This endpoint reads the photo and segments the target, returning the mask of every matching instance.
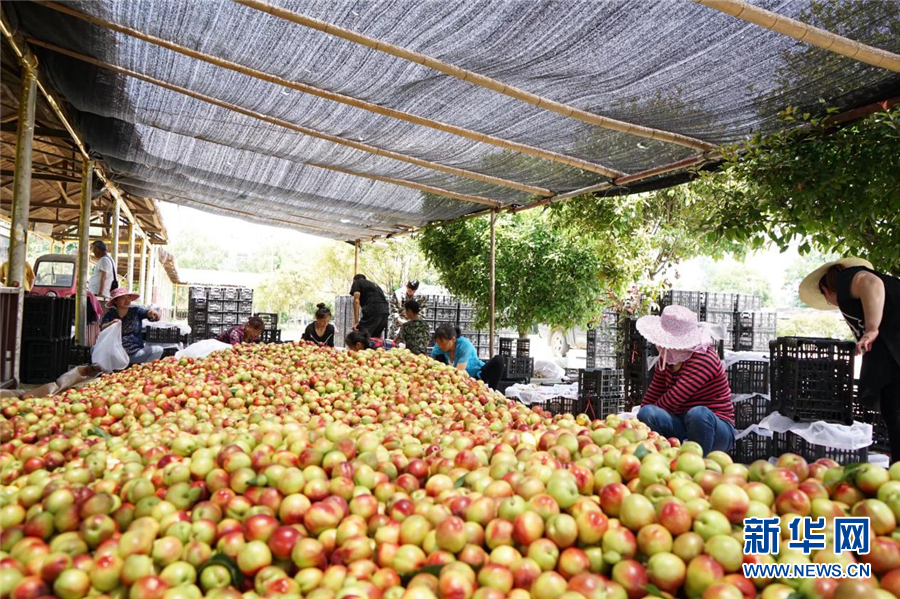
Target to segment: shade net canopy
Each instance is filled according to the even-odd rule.
[[[34,2],[5,3],[8,16],[38,56],[42,71],[65,99],[86,142],[128,193],[344,240],[367,239],[483,211],[489,205],[518,206],[697,156],[706,149],[781,127],[777,114],[788,105],[823,111],[826,106],[846,110],[899,95],[900,75],[810,45],[686,0],[634,1],[309,0],[272,3],[278,7],[406,48],[579,110],[683,137],[684,143],[621,132],[538,107],[425,66],[238,3],[226,1],[91,1],[62,3],[68,8],[240,66],[242,73]],[[755,5],[890,52],[900,52],[900,3],[853,0],[766,0]],[[356,100],[497,139],[491,143],[352,104]],[[326,98],[247,73],[250,69],[342,96],[343,101]],[[683,171],[653,179],[654,188],[683,181]],[[510,150],[503,141],[523,145]]]

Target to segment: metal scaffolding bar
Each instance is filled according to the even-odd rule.
[[[84,160],[82,172],[81,205],[80,216],[78,226],[78,274],[76,284],[76,338],[81,346],[87,346],[87,308],[88,272],[90,245],[89,233],[91,216],[93,167],[93,163],[89,160]]]

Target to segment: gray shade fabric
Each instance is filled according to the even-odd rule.
[[[841,57],[687,1],[602,1],[310,0],[277,2],[278,6],[373,36],[590,112],[719,144],[740,141],[756,131],[774,130],[778,111],[789,105],[817,107],[821,102],[845,110],[898,94],[900,75]],[[70,104],[88,145],[107,162],[127,192],[349,240],[458,217],[485,206],[323,168],[331,167],[411,182],[518,206],[539,199],[524,191],[434,170],[308,136],[36,46],[44,71]],[[633,173],[694,156],[697,150],[604,129],[530,105],[418,65],[228,1],[103,1],[66,3],[78,10],[252,68],[385,106]],[[195,59],[28,2],[4,4],[26,35],[291,123],[405,155],[561,193],[602,182],[602,175],[490,145],[292,90]],[[760,6],[889,51],[900,52],[900,11],[896,2],[788,0],[756,2]],[[655,186],[679,182],[677,172]]]

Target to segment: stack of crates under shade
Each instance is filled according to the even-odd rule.
[[[449,324],[459,329],[463,336],[467,338],[475,348],[479,357],[485,360],[490,357],[490,335],[489,331],[476,328],[475,323],[476,308],[471,304],[462,301],[452,296],[431,295],[426,297],[427,307],[422,318],[428,326],[432,335],[428,350],[430,352],[434,344],[434,333],[438,327],[444,324]],[[496,354],[500,344],[500,335],[495,331],[493,347]]]
[[[344,341],[346,336],[352,329],[355,323],[353,320],[353,297],[349,295],[340,295],[335,298],[335,306],[333,312],[333,316],[335,331],[335,347],[344,347]]]
[[[771,383],[773,407],[782,415],[800,422],[824,421],[828,423],[851,425],[857,412],[854,379],[855,357],[855,342],[830,339],[794,337],[783,337],[771,342]],[[846,450],[814,444],[791,432],[773,434],[773,455],[796,453],[811,461],[823,458],[829,458],[843,464],[868,460],[868,449]]]
[[[604,310],[598,323],[589,327],[586,333],[586,368],[590,369],[597,368],[616,368],[620,366],[620,357],[622,353],[620,349],[620,336],[618,322],[618,314],[610,310]]]
[[[638,405],[642,402],[643,397],[649,387],[653,374],[653,369],[649,368],[650,360],[656,353],[655,347],[650,343],[637,331],[635,319],[628,318],[620,322],[623,355],[621,361],[624,378],[625,407],[627,408]]]
[[[625,411],[625,380],[623,370],[610,368],[580,369],[578,379],[578,410],[587,414],[594,419],[602,419],[612,414],[617,414]]]
[[[24,301],[20,373],[21,382],[29,384],[39,384],[54,381],[62,374],[68,370],[72,343],[72,329],[74,318],[74,298],[61,298],[41,296],[25,296]]]
[[[773,410],[770,395],[769,362],[761,360],[742,360],[731,365],[726,369],[726,373],[734,402],[735,420],[735,427],[739,434],[746,429],[761,422]],[[732,454],[737,463],[750,463],[759,459],[767,459],[771,454],[771,437],[750,430],[736,441]]]
[[[189,295],[188,323],[192,330],[192,335],[195,340],[214,338],[233,327],[245,323],[253,313],[253,289],[238,287],[207,287],[195,286],[190,288]]]
[[[511,384],[530,382],[534,372],[534,360],[530,356],[530,340],[526,338],[508,338],[500,337],[499,342],[499,355],[504,359],[504,368],[501,380],[501,387],[505,387]]]
[[[678,305],[686,307],[696,313],[700,321],[723,326],[726,335],[722,349],[733,351],[744,351],[765,352],[769,350],[769,342],[777,337],[777,313],[761,311],[761,298],[756,295],[710,292],[672,290],[665,293],[659,301],[661,309],[670,305]]]

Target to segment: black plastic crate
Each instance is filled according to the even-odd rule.
[[[237,301],[239,297],[240,289],[236,287],[225,287],[223,290],[223,300],[228,301]]]
[[[704,321],[710,324],[723,326],[726,332],[731,332],[735,330],[736,326],[737,314],[731,311],[708,310],[705,317]]]
[[[459,315],[458,317],[460,322],[473,322],[475,318],[476,310],[475,308],[470,306],[461,304],[459,308]]]
[[[705,308],[708,316],[708,312],[733,313],[737,310],[737,295],[732,293],[712,292],[708,292],[706,296]]]
[[[752,432],[736,441],[731,453],[733,459],[736,463],[745,464],[750,464],[755,461],[760,460],[765,460],[773,455],[772,450],[773,441],[772,437],[764,436]]]
[[[61,375],[68,370],[71,344],[71,337],[48,339],[22,339],[21,351],[20,378],[23,383],[32,384],[40,384],[54,381]]]
[[[499,347],[499,355],[504,356],[514,356],[514,345],[515,339],[509,338],[501,337]]]
[[[530,356],[530,339],[526,338],[516,338],[516,355],[521,358]]]
[[[252,313],[252,301],[241,301],[237,303],[237,307],[236,311],[240,313]]]
[[[578,374],[578,395],[585,407],[586,412],[595,418],[604,418],[611,414],[619,413],[625,410],[625,385],[624,374],[621,369],[581,369]]]
[[[273,330],[265,330],[261,333],[260,338],[261,342],[266,343],[281,343],[281,330]]]
[[[758,424],[768,415],[772,412],[771,407],[771,401],[766,397],[762,395],[753,395],[751,397],[734,402],[735,426],[738,429],[744,429],[754,424]]]
[[[207,322],[207,314],[208,314],[206,310],[197,310],[189,315],[189,322],[203,323]]]
[[[698,314],[702,314],[705,308],[706,300],[706,293],[697,291],[669,290],[664,293],[659,303],[661,309],[673,305],[683,306]]]
[[[830,339],[783,337],[770,343],[770,368],[771,394],[774,408],[784,415],[797,420],[820,420],[853,423],[855,343]]]
[[[881,453],[891,454],[887,427],[880,410],[870,409],[858,404],[854,406],[854,419],[860,422],[866,423],[871,425],[873,430],[873,442],[869,450]]]
[[[801,456],[809,462],[824,458],[831,459],[843,465],[868,461],[868,448],[853,450],[838,449],[810,443],[800,436],[789,431],[785,433],[774,433],[772,447],[774,455],[781,455],[785,453],[793,453]]]
[[[217,337],[224,331],[223,325],[219,324],[209,323],[207,327],[207,334],[209,338]]]
[[[207,303],[207,311],[211,313],[219,313],[223,312],[223,308],[224,302],[220,300],[214,300],[210,299]]]
[[[207,289],[207,300],[216,300],[220,301],[224,299],[224,292],[223,288],[219,287],[212,287]]]
[[[437,307],[434,311],[434,315],[436,320],[442,323],[450,323],[456,325],[458,322],[458,307]]]
[[[726,369],[726,374],[732,393],[737,394],[757,393],[762,394],[769,394],[770,390],[770,386],[769,363],[764,361],[742,360],[733,364]]]
[[[145,341],[153,343],[178,343],[182,341],[183,337],[179,327],[169,327],[165,328],[159,327],[148,327],[144,329],[144,337]]]
[[[207,297],[208,289],[205,287],[192,286],[189,290],[189,296],[190,300],[201,299],[205,300]]]
[[[246,302],[252,302],[254,293],[253,289],[249,288],[240,288],[238,297],[239,301]]]
[[[504,365],[503,378],[507,380],[528,380],[533,376],[534,364],[533,359],[513,356],[504,356]]]
[[[192,335],[194,339],[204,339],[208,337],[209,331],[208,327],[206,323],[199,323],[191,325],[192,331]]]
[[[278,313],[257,313],[253,315],[259,318],[263,321],[265,326],[265,330],[272,330],[277,329],[278,325]]]
[[[233,312],[226,312],[222,314],[222,324],[232,326],[238,324],[237,314]]]
[[[577,415],[585,412],[585,404],[580,399],[576,399],[561,397],[555,397],[542,402],[536,403],[529,405],[533,409],[539,408],[546,411],[553,416],[564,414],[570,414]]]
[[[74,317],[74,299],[26,295],[24,299],[22,339],[49,340],[71,336]]]
[[[238,312],[238,302],[234,301],[224,300],[222,308],[223,312],[227,312],[232,313]]]
[[[78,366],[87,365],[92,363],[91,355],[92,347],[80,346],[72,343],[70,347],[69,356],[69,366]]]
[[[760,310],[761,306],[761,298],[760,296],[744,294],[738,294],[736,297],[735,310],[739,312]]]
[[[223,324],[223,314],[220,312],[210,312],[207,316],[207,323],[210,325],[219,325]]]

